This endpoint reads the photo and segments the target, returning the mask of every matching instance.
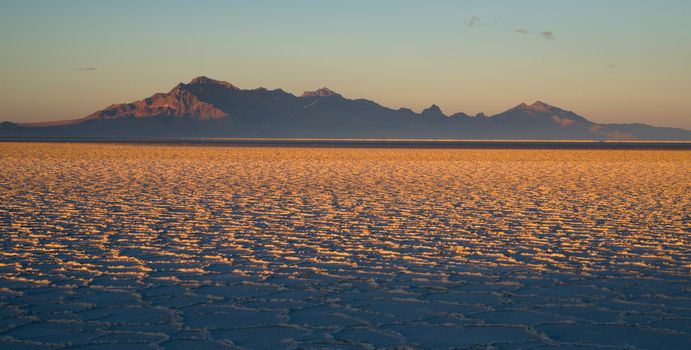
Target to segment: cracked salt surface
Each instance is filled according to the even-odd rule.
[[[486,150],[340,149],[316,148],[245,148],[193,146],[25,143],[0,143],[0,349],[96,348],[101,349],[218,349],[331,348],[336,349],[415,348],[580,349],[691,348],[691,264],[690,235],[691,151]]]

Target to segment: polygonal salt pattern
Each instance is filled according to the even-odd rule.
[[[691,244],[690,235],[691,151],[593,150],[476,150],[229,147],[169,145],[36,143],[0,143],[0,349],[47,349],[68,347],[128,349],[257,349],[296,348],[370,349],[377,348],[615,349],[648,348],[681,349],[691,347]]]

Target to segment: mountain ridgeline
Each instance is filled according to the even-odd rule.
[[[187,84],[181,83],[167,93],[157,93],[150,97],[132,103],[116,104],[82,118],[56,122],[18,124],[7,122],[0,124],[0,137],[40,137],[187,138],[221,137],[230,138],[388,138],[435,139],[592,140],[691,140],[691,131],[638,124],[596,124],[574,113],[540,102],[531,105],[521,104],[504,112],[489,117],[482,114],[471,116],[461,113],[446,116],[435,104],[418,114],[409,109],[390,109],[365,99],[348,99],[327,88],[306,92],[299,97],[284,91],[260,88],[251,90],[240,89],[229,83],[199,76]]]

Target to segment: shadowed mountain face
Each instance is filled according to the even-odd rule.
[[[148,98],[131,103],[113,105],[80,119],[50,123],[16,124],[7,122],[0,124],[0,136],[39,137],[282,137],[309,138],[411,138],[466,139],[558,139],[572,140],[583,139],[656,139],[691,140],[691,131],[671,128],[660,128],[639,124],[596,124],[574,113],[540,102],[530,105],[522,104],[491,117],[481,114],[471,117],[463,113],[446,116],[437,105],[433,105],[419,114],[407,109],[392,110],[365,99],[350,100],[327,88],[305,92],[299,97],[279,89],[269,90],[262,88],[251,90],[240,89],[229,83],[198,76],[187,84],[179,84],[167,93],[157,93]]]

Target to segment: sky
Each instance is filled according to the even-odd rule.
[[[435,103],[447,114],[458,112],[495,114],[523,102],[543,101],[574,112],[596,122],[635,122],[691,129],[691,0],[406,0],[292,1],[66,0],[0,0],[0,120],[23,122],[79,118],[115,103],[129,102],[172,89],[177,84],[204,75],[248,89],[260,87],[277,88],[296,94],[326,86],[348,98],[368,98],[390,108],[409,107],[419,111]]]

